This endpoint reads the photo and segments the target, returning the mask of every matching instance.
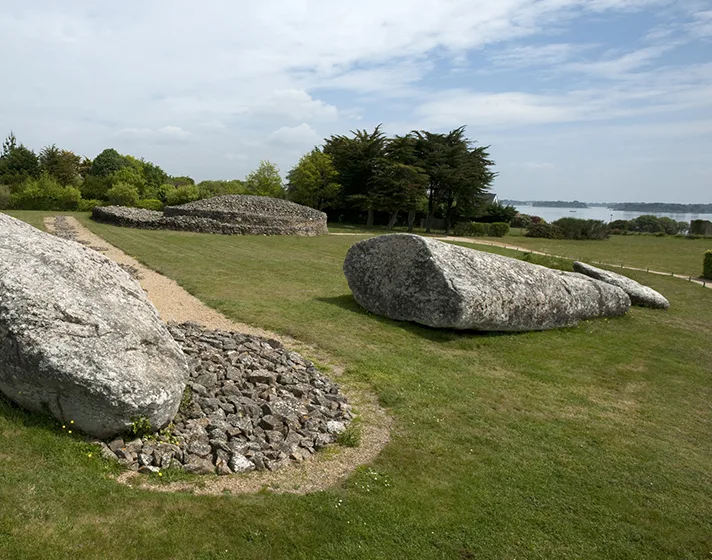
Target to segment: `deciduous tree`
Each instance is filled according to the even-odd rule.
[[[331,156],[325,153],[318,148],[314,148],[312,151],[302,157],[297,165],[291,169],[287,175],[287,196],[289,200],[321,210],[328,208],[335,202],[342,188],[338,181],[338,173],[333,164]]]

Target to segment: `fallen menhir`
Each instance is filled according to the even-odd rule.
[[[542,330],[576,325],[580,320],[624,315],[630,307],[630,298],[621,288],[575,273],[560,271],[498,255],[474,250],[411,234],[392,234],[366,239],[353,245],[348,252],[344,264],[344,272],[355,299],[366,310],[392,319],[415,322],[432,327],[489,331],[519,331]]]
[[[670,304],[668,300],[658,292],[625,276],[601,269],[588,264],[576,261],[573,264],[574,271],[618,287],[624,290],[629,296],[633,305],[662,309],[668,309]]]

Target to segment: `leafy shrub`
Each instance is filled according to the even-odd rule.
[[[139,197],[138,189],[134,186],[129,184],[119,182],[106,192],[107,198],[111,204],[122,206],[134,206],[138,203]]]
[[[100,199],[105,200],[107,191],[111,188],[111,182],[109,178],[89,175],[84,180],[80,187],[84,199]]]
[[[533,223],[532,220],[532,216],[525,214],[519,214],[513,218],[510,223],[511,227],[522,228],[526,228]]]
[[[490,228],[490,224],[479,222],[471,222],[471,236],[485,236],[489,235]]]
[[[490,224],[479,222],[461,222],[455,225],[453,232],[455,236],[485,236],[490,235]]]
[[[510,226],[506,223],[502,222],[496,222],[489,225],[489,235],[496,237],[503,237],[509,233]]]
[[[708,250],[705,254],[703,264],[703,272],[702,276],[708,279],[712,279],[712,250]]]
[[[139,202],[135,205],[139,208],[150,210],[158,211],[162,211],[164,206],[162,201],[157,199],[144,199],[137,201]]]
[[[12,209],[29,210],[76,210],[81,200],[81,194],[79,190],[73,187],[63,187],[54,179],[44,172],[37,180],[29,179],[22,183],[17,191],[10,196],[9,205]]]
[[[658,221],[664,233],[669,235],[673,235],[677,234],[679,229],[678,222],[668,217],[659,217]]]
[[[467,236],[471,235],[471,222],[461,222],[457,223],[453,229],[453,235],[458,236]]]
[[[5,185],[0,185],[0,210],[9,208],[11,192],[9,186]]]
[[[100,200],[94,199],[82,199],[78,206],[78,210],[84,212],[88,212],[92,210],[95,206],[101,206],[105,204],[105,202]]]
[[[612,230],[617,230],[621,231],[630,229],[630,223],[628,220],[624,220],[616,220],[609,222],[608,226],[612,234]]]
[[[187,185],[185,186],[177,187],[176,189],[167,193],[166,200],[166,204],[172,206],[179,205],[195,201],[200,198],[199,188],[194,185]]]
[[[544,219],[539,216],[533,215],[531,216],[530,216],[532,224],[546,223]]]
[[[635,231],[651,233],[656,233],[660,231],[664,231],[664,227],[657,216],[653,215],[642,215],[630,221],[631,223],[631,229]]]
[[[548,224],[542,221],[543,222],[533,224],[526,230],[525,236],[530,237],[554,239],[562,239],[564,236],[563,231],[557,226],[552,224]]]
[[[603,221],[597,220],[588,220],[576,218],[562,218],[552,223],[553,225],[558,227],[562,232],[564,238],[569,239],[604,239],[608,238],[608,227]]]

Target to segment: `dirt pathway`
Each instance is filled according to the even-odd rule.
[[[124,473],[118,478],[122,483],[141,484],[154,490],[167,491],[189,491],[198,494],[213,494],[255,492],[265,488],[278,492],[304,493],[326,489],[342,480],[357,467],[373,461],[389,440],[391,419],[378,404],[375,396],[364,387],[345,383],[339,378],[344,368],[332,358],[316,348],[287,337],[229,319],[187,292],[174,281],[148,268],[90,231],[73,217],[58,217],[64,220],[64,225],[74,230],[77,241],[100,252],[129,270],[135,275],[164,321],[186,322],[191,320],[208,328],[235,331],[280,341],[286,346],[329,367],[329,375],[337,381],[358,415],[362,430],[360,447],[351,448],[333,447],[299,464],[293,464],[275,472],[264,471],[217,477],[208,477],[195,483],[180,482],[148,486],[148,479],[135,473]],[[59,232],[53,216],[44,220],[45,228],[51,233]]]

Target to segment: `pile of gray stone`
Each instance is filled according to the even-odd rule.
[[[226,474],[268,469],[277,470],[292,461],[301,462],[319,449],[336,441],[354,417],[347,400],[337,386],[297,353],[286,350],[278,341],[232,332],[205,330],[195,323],[169,324],[169,330],[188,357],[190,376],[179,411],[168,431],[128,440],[119,438],[102,444],[104,456],[117,459],[129,469],[145,472],[154,472],[171,467],[198,474]]]
[[[226,195],[202,200],[178,206],[167,206],[163,212],[117,206],[95,207],[91,213],[94,220],[121,226],[148,229],[161,229],[207,233],[246,235],[287,235],[314,236],[328,233],[326,214],[317,210],[285,200],[251,195]]]

